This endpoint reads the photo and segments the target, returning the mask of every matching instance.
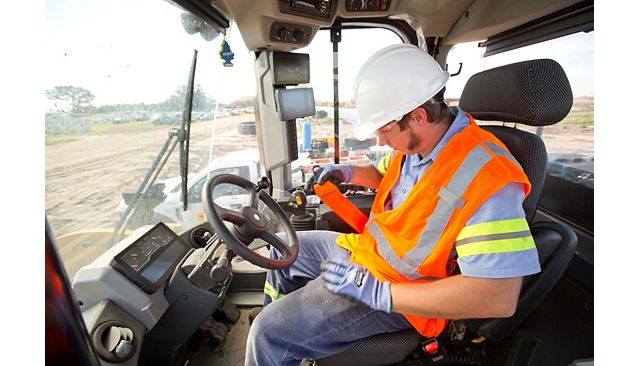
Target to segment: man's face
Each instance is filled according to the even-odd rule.
[[[379,139],[379,145],[386,145],[406,155],[420,153],[425,156],[433,150],[448,128],[448,124],[437,124],[429,122],[426,111],[422,108],[417,108],[405,116],[406,123],[406,127],[403,131],[400,127],[398,121],[392,121],[380,128],[375,133]]]
[[[403,131],[398,124],[398,121],[392,121],[380,128],[375,133],[378,138],[378,142],[380,146],[386,145],[404,154],[412,154],[417,152],[422,143],[422,139],[416,132],[413,125],[414,119],[411,115],[407,118],[409,122],[407,127]]]

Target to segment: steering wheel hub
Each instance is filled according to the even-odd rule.
[[[258,210],[251,206],[247,206],[242,209],[244,218],[246,219],[246,224],[250,224],[255,231],[261,231],[266,229],[266,221],[263,217]]]

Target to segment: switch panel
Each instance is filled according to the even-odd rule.
[[[307,44],[310,40],[312,30],[310,26],[279,22],[274,22],[271,27],[269,34],[269,38],[271,41],[300,44]]]

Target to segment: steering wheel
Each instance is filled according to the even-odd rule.
[[[267,193],[255,184],[244,178],[231,174],[221,174],[208,179],[203,190],[202,201],[207,218],[213,229],[232,251],[244,259],[260,267],[270,269],[282,269],[290,266],[296,260],[299,249],[299,242],[292,224],[282,209]],[[243,188],[251,194],[250,204],[242,208],[240,212],[224,208],[215,203],[212,196],[213,189],[217,186],[225,183],[232,184]],[[267,220],[258,209],[259,200],[263,202],[275,215],[284,228],[289,242],[287,244],[273,232],[268,231]],[[247,246],[257,238],[260,238],[276,248],[282,255],[282,259],[273,259],[259,254]],[[223,221],[231,222],[233,226],[231,230],[227,227]]]

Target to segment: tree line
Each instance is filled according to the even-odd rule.
[[[168,97],[165,101],[158,103],[150,103],[119,104],[96,106],[92,105],[95,97],[90,91],[82,87],[65,85],[67,86],[56,86],[45,91],[45,96],[49,99],[56,102],[55,106],[58,111],[70,113],[107,113],[121,111],[145,111],[149,110],[160,111],[175,111],[182,110],[184,107],[187,85],[182,85],[178,86],[173,94]],[[198,83],[194,88],[192,111],[210,111],[216,107],[216,101],[208,96]],[[246,98],[231,103],[231,106],[240,108],[254,105],[255,98]]]

